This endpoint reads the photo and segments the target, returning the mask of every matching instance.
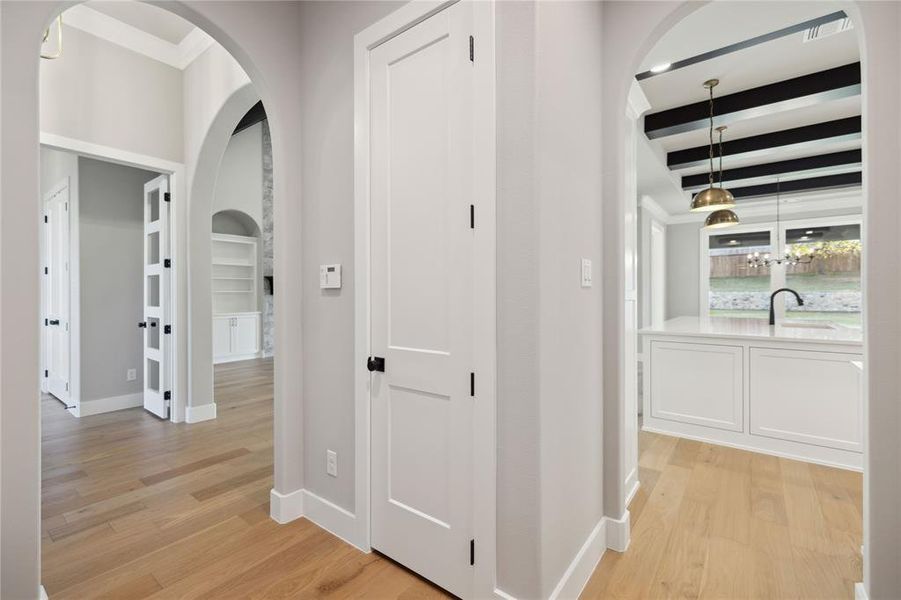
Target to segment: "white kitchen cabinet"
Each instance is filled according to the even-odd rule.
[[[860,359],[859,355],[830,352],[787,350],[772,348],[751,348],[750,415],[751,434],[858,452],[862,452],[862,400],[859,387],[859,371],[851,362]]]
[[[260,328],[261,316],[259,312],[248,312],[244,313],[222,314],[215,316],[213,320],[213,343],[214,363],[220,363],[257,358],[260,354]]]

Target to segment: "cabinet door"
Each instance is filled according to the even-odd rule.
[[[859,355],[826,352],[752,348],[750,356],[750,430],[751,434],[858,452],[862,452],[862,401],[859,382],[859,372],[851,361],[860,359]]]
[[[238,355],[256,354],[259,350],[259,315],[244,315],[235,317],[234,340],[233,352]]]
[[[213,320],[213,353],[214,357],[224,357],[231,353],[231,328],[232,317],[215,317]]]
[[[651,341],[651,417],[734,431],[743,431],[743,348],[735,346],[676,342]]]

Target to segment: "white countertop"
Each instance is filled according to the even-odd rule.
[[[767,319],[715,317],[706,318],[696,317],[679,317],[666,321],[661,326],[644,328],[639,333],[646,335],[663,335],[701,337],[714,337],[830,344],[862,345],[862,330],[828,322],[818,321],[785,321],[774,326],[768,325]],[[792,323],[815,326],[791,327]]]

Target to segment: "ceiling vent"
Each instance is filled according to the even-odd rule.
[[[803,32],[803,42],[809,42],[817,40],[846,31],[852,29],[852,24],[849,17],[836,20],[809,28]]]

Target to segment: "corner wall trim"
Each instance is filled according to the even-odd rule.
[[[582,546],[550,595],[549,600],[578,598],[590,578],[608,546],[607,534],[609,518],[605,517],[599,521]]]
[[[83,417],[120,410],[143,406],[143,392],[134,393],[92,400],[82,400],[79,404],[77,414],[73,412],[77,417]]]
[[[47,593],[43,585],[42,584],[39,588],[39,600],[49,600],[48,594]]]
[[[628,508],[634,497],[640,487],[640,483],[638,479],[638,468],[636,467],[627,477],[625,482],[624,489],[626,490],[626,494],[624,503],[624,507]]]
[[[303,516],[303,508],[304,490],[299,490],[285,494],[280,493],[273,489],[270,492],[270,517],[280,524],[286,524]]]
[[[216,404],[214,403],[210,403],[198,406],[186,406],[185,422],[190,424],[215,419],[217,415]]]
[[[865,586],[863,582],[856,582],[854,585],[854,600],[867,600],[869,599],[867,591]]]
[[[630,540],[630,513],[627,509],[620,519],[613,519],[606,517],[608,522],[606,544],[608,548],[617,552],[625,552],[629,546]]]

